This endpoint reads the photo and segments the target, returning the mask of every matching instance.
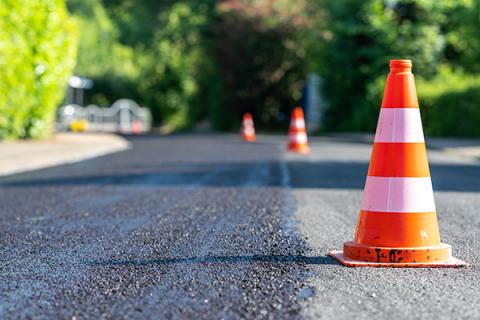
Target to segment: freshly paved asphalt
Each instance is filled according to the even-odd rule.
[[[354,269],[341,266],[325,256],[328,250],[341,248],[342,242],[352,239],[371,146],[367,143],[334,138],[313,139],[313,153],[307,156],[285,155],[283,137],[260,137],[256,144],[245,143],[230,135],[179,135],[170,137],[150,136],[130,138],[133,148],[127,151],[79,163],[0,179],[0,319],[99,319],[171,319],[194,318],[206,319],[361,318],[480,318],[479,238],[477,234],[480,229],[480,163],[431,150],[429,154],[442,236],[443,240],[453,246],[455,256],[472,264],[466,269]]]
[[[319,319],[480,319],[480,213],[480,162],[444,153],[438,150],[429,150],[428,153],[442,240],[452,246],[454,256],[471,264],[467,269],[394,269],[372,268],[345,268],[335,264],[311,265],[313,274],[307,284],[316,290],[312,299],[302,302],[301,313],[305,318]],[[297,228],[309,246],[308,256],[321,256],[331,249],[341,249],[344,241],[353,240],[360,202],[369,161],[371,144],[330,139],[319,139],[315,145],[312,154],[305,158],[288,154],[291,182],[296,205],[295,216],[300,222]]]

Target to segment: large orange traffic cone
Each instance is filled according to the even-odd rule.
[[[296,107],[293,111],[292,115],[289,129],[288,144],[288,150],[300,153],[309,153],[310,149],[307,136],[305,124],[303,111],[301,107]]]
[[[244,140],[252,142],[256,140],[256,136],[254,126],[253,118],[251,114],[249,113],[245,113],[243,117],[243,119],[241,129],[241,135]]]
[[[354,241],[344,243],[344,251],[332,251],[328,254],[346,266],[429,267],[453,267],[466,266],[465,262],[452,257],[450,245],[441,243],[425,145],[413,74],[411,72],[412,64],[410,60],[392,60],[382,103],[367,177]]]

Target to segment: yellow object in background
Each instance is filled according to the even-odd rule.
[[[88,130],[88,125],[89,127],[88,121],[84,119],[79,119],[72,121],[70,124],[70,130],[73,132],[84,132]]]

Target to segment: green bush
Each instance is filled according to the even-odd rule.
[[[375,96],[375,86],[379,86],[378,77],[384,78],[388,70],[388,60],[393,59],[412,59],[417,72],[429,76],[435,75],[438,61],[442,56],[445,40],[441,29],[446,13],[447,0],[425,0],[421,1],[411,0],[386,1],[380,0],[368,0],[364,1],[348,0],[329,1],[325,0],[317,0],[325,10],[325,18],[318,21],[321,36],[317,51],[319,55],[318,71],[325,79],[324,93],[327,105],[325,124],[327,130],[363,130],[371,127],[371,109],[380,104],[368,105],[368,100]],[[359,109],[365,110],[366,114],[359,114]]]
[[[375,132],[383,95],[387,74],[379,77],[367,85],[366,93],[363,99],[360,100],[357,105],[352,111],[352,115],[348,123],[349,127],[359,131],[368,132]]]
[[[430,80],[416,76],[416,85],[423,122],[424,131],[426,135],[435,136],[471,136],[480,137],[480,75],[470,75],[459,72],[453,72],[449,67],[441,67],[437,76]],[[375,131],[379,111],[381,104],[386,79],[386,75],[379,77],[367,87],[367,93],[364,99],[354,110],[351,125],[361,131],[371,132]]]
[[[63,0],[2,0],[0,6],[0,138],[35,138],[47,136],[51,131],[55,116],[55,109],[63,98],[67,81],[75,64],[77,37],[76,25],[67,14]]]
[[[432,136],[453,136],[480,137],[480,75],[467,75],[460,72],[453,73],[449,68],[442,68],[438,76],[429,81],[421,79],[417,81],[417,89],[419,97],[425,133]]]

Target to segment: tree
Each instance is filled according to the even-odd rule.
[[[154,46],[151,51],[146,52],[146,57],[143,62],[140,86],[140,91],[146,102],[151,109],[155,119],[163,121],[169,131],[188,127],[191,123],[193,114],[197,113],[199,108],[206,108],[200,105],[201,83],[211,61],[207,55],[206,48],[207,39],[203,32],[208,26],[208,16],[209,8],[208,4],[193,4],[187,1],[175,3],[169,10],[162,12],[159,17],[160,24],[163,28],[158,29],[154,36]]]
[[[305,53],[305,46],[300,40],[301,33],[306,31],[306,23],[304,17],[305,1],[298,1],[294,4],[284,0],[280,1],[266,0],[258,1],[236,0],[228,0],[222,2],[219,8],[219,17],[214,26],[214,35],[216,47],[216,58],[223,87],[223,96],[222,103],[225,116],[229,116],[224,123],[224,127],[230,128],[238,126],[239,120],[244,112],[252,112],[256,118],[257,123],[273,126],[283,119],[288,119],[291,108],[300,100],[306,73],[307,63]]]

